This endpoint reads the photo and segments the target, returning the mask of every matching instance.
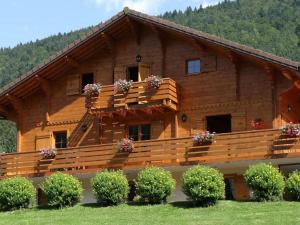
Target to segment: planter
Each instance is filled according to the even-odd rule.
[[[205,131],[205,132],[196,135],[192,138],[194,146],[200,146],[209,145],[213,143],[214,142],[215,134],[216,133],[210,133],[209,131]]]
[[[129,153],[133,151],[134,149],[134,141],[132,139],[124,138],[120,140],[117,144],[117,151],[121,153]]]

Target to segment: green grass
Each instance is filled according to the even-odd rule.
[[[220,201],[216,206],[205,208],[194,208],[186,203],[178,203],[162,205],[147,206],[127,205],[123,205],[115,207],[109,207],[103,208],[93,204],[87,205],[78,205],[74,207],[60,210],[52,209],[29,209],[10,212],[4,212],[0,213],[0,224],[11,225],[53,225],[74,225],[78,224],[83,225],[145,225],[188,225],[195,225],[199,224],[204,225],[210,224],[225,225],[225,224],[232,225],[256,224],[263,225],[281,225],[290,224],[288,225],[300,224],[300,219],[299,215],[300,209],[300,203],[293,202],[258,203],[252,202]]]

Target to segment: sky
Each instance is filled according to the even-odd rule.
[[[126,6],[133,9],[152,15],[156,15],[176,9],[185,10],[188,6],[195,7],[199,7],[200,3],[204,7],[216,4],[222,0],[0,0],[0,47],[13,47],[18,44],[44,38],[54,34],[67,32],[78,29],[97,24],[108,19],[121,10]]]

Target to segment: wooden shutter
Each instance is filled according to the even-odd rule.
[[[116,81],[120,79],[126,79],[126,67],[122,66],[116,66],[114,69],[114,81]]]
[[[38,150],[42,148],[50,147],[51,149],[52,145],[51,136],[50,134],[45,134],[43,135],[36,135],[35,142],[35,149]]]
[[[139,81],[142,81],[150,75],[150,65],[143,63],[139,63],[138,65],[139,77]]]
[[[164,138],[164,122],[162,121],[153,121],[151,124],[151,139],[160,139]]]
[[[215,56],[207,56],[202,58],[201,59],[201,72],[213,72],[217,70],[217,57]]]
[[[73,75],[69,75],[67,81],[66,94],[69,95],[74,95],[79,94],[81,93],[80,86],[80,74],[71,74]]]

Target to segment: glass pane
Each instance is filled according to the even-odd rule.
[[[150,140],[151,138],[151,128],[150,124],[145,124],[147,125],[141,125],[141,140]]]
[[[134,141],[138,141],[139,138],[138,125],[134,126],[129,126],[129,138],[133,139]]]
[[[201,61],[199,60],[189,60],[187,63],[188,71],[187,69],[188,74],[193,74],[200,73],[201,69]]]
[[[56,133],[54,134],[55,138],[55,147],[58,148],[66,148],[67,146],[67,133],[65,132],[58,132],[60,133]]]

